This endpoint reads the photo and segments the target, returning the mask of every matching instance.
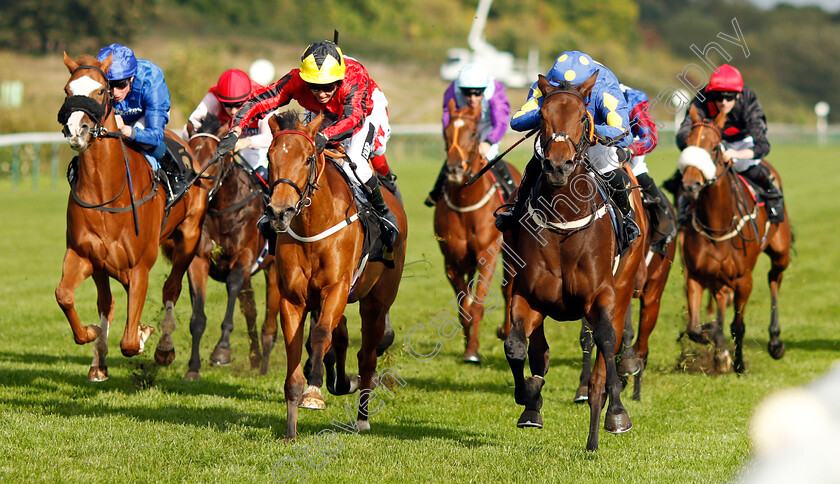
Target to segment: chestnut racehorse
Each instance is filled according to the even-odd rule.
[[[228,154],[206,170],[206,176],[213,181],[209,196],[210,200],[195,257],[189,267],[188,272],[193,309],[190,325],[192,337],[192,354],[186,379],[200,379],[200,343],[207,321],[204,309],[208,276],[226,285],[227,303],[219,340],[210,356],[211,365],[228,365],[231,360],[230,337],[233,328],[233,318],[237,299],[247,324],[250,341],[250,368],[259,368],[261,359],[259,337],[256,326],[257,313],[251,282],[251,275],[265,246],[265,240],[259,233],[256,223],[263,211],[263,192],[243,166]],[[210,161],[221,138],[228,132],[215,115],[208,114],[196,131],[190,133],[190,146],[199,165],[203,166]],[[266,255],[257,268],[264,270],[266,280],[266,320],[272,320],[276,327],[278,292],[272,256]]]
[[[347,394],[361,388],[356,429],[369,430],[368,401],[375,384],[377,356],[376,349],[383,337],[386,317],[396,297],[404,263],[407,232],[407,220],[402,206],[390,192],[382,190],[383,196],[399,222],[400,235],[393,248],[393,269],[380,262],[368,263],[361,274],[357,274],[365,235],[359,222],[353,194],[339,167],[316,150],[314,139],[324,118],[323,112],[307,125],[300,124],[296,112],[286,111],[269,121],[274,138],[268,153],[271,200],[267,211],[273,228],[278,232],[275,255],[276,272],[280,291],[280,317],[287,357],[287,373],[284,387],[287,410],[286,438],[292,439],[296,436],[298,407],[324,409],[325,404],[320,388],[323,382],[325,353],[332,347],[336,353],[337,370],[334,380],[328,377],[327,388],[332,394]],[[346,305],[358,301],[361,318],[361,347],[358,353],[359,378],[350,378],[345,374],[344,365],[349,340],[344,313]],[[301,364],[305,318],[308,312],[318,312],[318,318],[311,332],[312,364],[308,377],[304,377]],[[263,327],[263,359],[267,362],[276,334],[276,327]]]
[[[495,280],[496,262],[501,252],[501,238],[493,223],[493,213],[504,202],[492,178],[486,175],[480,178],[475,183],[466,187],[465,183],[487,163],[487,159],[477,151],[480,141],[478,127],[481,117],[481,107],[472,108],[469,104],[457,110],[454,99],[448,105],[450,121],[444,132],[447,153],[446,164],[447,181],[443,197],[437,203],[434,216],[434,231],[444,257],[446,275],[455,292],[459,307],[459,318],[464,330],[465,342],[464,362],[480,363],[479,350],[479,328],[491,287]],[[509,328],[510,283],[503,283],[503,290],[505,322],[503,331]],[[507,165],[517,185],[521,179],[519,173],[511,164]],[[504,281],[510,281],[509,266],[503,263],[505,274]],[[477,271],[478,279],[474,280]]]
[[[730,294],[734,291],[733,299],[735,315],[730,329],[735,342],[734,372],[742,374],[745,370],[743,356],[744,312],[752,287],[752,272],[761,251],[771,258],[771,266],[768,275],[771,297],[768,352],[777,360],[784,356],[785,347],[779,336],[778,294],[783,274],[790,261],[790,251],[793,239],[789,218],[786,213],[782,223],[772,224],[768,221],[766,211],[754,201],[745,182],[734,172],[733,164],[724,162],[721,146],[721,131],[726,120],[725,113],[721,113],[713,120],[703,120],[692,106],[689,113],[693,125],[686,142],[688,147],[680,154],[679,165],[683,169],[682,194],[691,204],[689,222],[685,224],[682,248],[682,257],[685,265],[688,314],[687,335],[695,342],[708,343],[710,338],[715,342],[715,364],[718,371],[729,371],[733,366],[722,329],[724,315]],[[717,316],[715,322],[703,327],[700,323],[702,292],[708,288],[717,301]],[[761,162],[768,166],[781,186],[781,179],[775,169],[766,162]]]
[[[541,427],[542,388],[549,361],[549,353],[543,325],[546,317],[564,321],[586,318],[598,349],[596,364],[589,382],[590,424],[586,450],[597,450],[601,410],[609,397],[604,427],[608,432],[621,433],[632,429],[632,423],[620,399],[621,387],[615,361],[645,242],[647,229],[638,188],[632,189],[629,193],[641,234],[619,258],[615,233],[605,198],[584,166],[584,158],[592,140],[594,126],[584,101],[589,95],[596,79],[597,72],[577,87],[564,83],[558,87],[552,86],[544,76],[539,76],[538,86],[544,97],[541,112],[540,141],[543,147],[542,170],[536,191],[537,199],[528,202],[529,223],[505,232],[505,241],[526,264],[514,277],[511,306],[511,329],[504,346],[515,384],[515,402],[526,407],[516,425],[520,427]],[[533,377],[522,375],[527,356]]]
[[[89,376],[90,381],[101,381],[109,378],[105,361],[109,328],[114,316],[115,302],[109,286],[109,277],[117,279],[128,293],[127,321],[120,346],[124,356],[133,356],[143,352],[145,341],[154,329],[139,322],[148,287],[149,273],[158,256],[160,243],[170,240],[172,269],[163,286],[164,318],[161,324],[162,334],[154,356],[159,365],[169,365],[175,356],[171,335],[175,327],[174,307],[180,294],[183,276],[193,257],[206,207],[206,190],[198,186],[193,188],[167,213],[164,209],[167,199],[165,191],[158,184],[149,163],[136,146],[123,140],[118,131],[106,74],[111,64],[111,57],[99,63],[93,56],[84,55],[72,61],[65,52],[63,61],[72,75],[65,86],[66,98],[58,117],[72,149],[79,153],[76,179],[72,182],[67,211],[67,250],[65,254],[61,280],[55,292],[57,301],[71,325],[76,343],[83,344],[96,340]],[[99,324],[83,326],[75,308],[74,290],[90,275],[97,286]],[[167,131],[167,138],[181,140],[174,133]]]

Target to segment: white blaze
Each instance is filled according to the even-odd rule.
[[[67,85],[72,95],[88,96],[95,91],[104,87],[100,82],[94,80],[87,76],[83,76],[72,81]]]

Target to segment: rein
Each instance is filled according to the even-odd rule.
[[[545,154],[547,153],[554,142],[563,142],[568,144],[573,149],[574,153],[572,161],[578,164],[582,161],[587,149],[594,144],[595,130],[594,121],[591,114],[586,107],[587,105],[585,100],[581,94],[574,90],[566,90],[564,89],[551,92],[545,96],[544,102],[551,96],[557,94],[568,94],[577,97],[584,105],[584,114],[581,120],[583,127],[583,133],[580,140],[576,143],[572,141],[568,134],[562,131],[555,132],[541,140],[544,143],[541,161],[546,160]]]
[[[471,161],[478,157],[479,159],[481,156],[478,151],[478,148],[480,143],[478,135],[478,123],[472,118],[464,116],[453,116],[450,120],[450,125],[452,125],[454,120],[458,119],[471,122],[475,128],[475,141],[471,150],[467,154],[457,142],[459,133],[461,126],[454,126],[455,131],[453,135],[453,140],[448,149],[446,154],[450,155],[456,150],[462,161],[460,164],[464,171],[466,176],[472,177],[472,165]]]
[[[245,179],[249,189],[249,194],[242,199],[234,203],[230,206],[221,210],[217,210],[207,209],[207,213],[213,215],[221,215],[236,211],[248,203],[255,198],[265,193],[258,187],[254,189],[254,183],[249,176]],[[224,179],[229,175],[234,167],[249,175],[250,171],[237,160],[242,158],[240,154],[236,154],[232,163],[225,165],[222,173],[216,178],[216,182],[208,197],[208,201],[213,199],[211,198],[222,184]]]
[[[323,155],[318,156],[316,149],[316,153],[306,158],[310,165],[309,173],[307,177],[306,184],[303,189],[291,180],[284,178],[280,178],[276,180],[271,184],[269,192],[273,194],[274,190],[278,185],[283,184],[288,185],[294,189],[299,196],[299,200],[295,207],[297,216],[303,208],[310,206],[312,193],[319,188],[318,181],[324,170],[326,164]],[[283,130],[275,133],[273,139],[285,134],[293,134],[303,136],[315,147],[315,142],[309,135],[301,131],[293,130]],[[318,172],[318,161],[322,161],[322,169]]]

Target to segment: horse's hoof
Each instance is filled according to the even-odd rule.
[[[155,352],[155,362],[160,366],[168,366],[174,361],[175,357],[175,349],[166,350],[162,350],[158,349]]]
[[[525,409],[521,415],[517,423],[517,428],[543,428],[543,423],[541,415],[538,411],[534,410],[529,410]]]
[[[500,340],[505,341],[507,338],[507,334],[504,330],[504,327],[505,326],[501,325],[497,327],[496,331],[496,335]]]
[[[261,355],[257,352],[253,352],[249,355],[250,363],[250,367],[252,370],[257,369],[261,367]]]
[[[637,374],[642,371],[643,364],[642,359],[636,356],[629,358],[622,358],[619,363],[617,367],[618,374],[622,376],[628,377]]]
[[[154,327],[140,323],[138,327],[139,347],[137,354],[142,353],[145,348],[145,343],[147,340],[155,331]],[[125,354],[125,351],[122,352]]]
[[[733,363],[729,351],[725,350],[720,355],[716,354],[714,357],[715,368],[718,373],[728,373],[733,370]]]
[[[228,348],[221,348],[216,346],[210,357],[210,364],[217,366],[228,366],[231,362],[231,350]]]
[[[201,380],[201,377],[198,371],[188,371],[184,377],[185,382],[186,381],[196,381]]]
[[[588,401],[588,385],[581,385],[577,390],[575,396],[573,400],[574,403],[583,403]]]
[[[304,393],[298,405],[299,408],[318,410],[323,410],[327,407],[319,388],[311,384]]]
[[[91,367],[88,376],[88,380],[92,382],[100,382],[108,380],[109,376],[108,372],[106,367]]]
[[[468,363],[480,365],[481,363],[481,359],[477,352],[471,351],[464,353],[463,362]]]
[[[707,333],[703,331],[698,332],[688,331],[686,334],[690,340],[696,343],[705,345],[710,343]]]
[[[768,351],[772,358],[777,360],[783,358],[785,354],[786,349],[783,342],[779,341],[778,344],[773,344],[773,342],[768,343]]]
[[[370,425],[369,420],[357,420],[356,425],[357,429],[360,431],[369,431],[370,429]]]
[[[360,376],[358,375],[354,375],[349,378],[350,382],[349,388],[348,390],[348,394],[351,394],[355,392],[359,389],[360,385]]]
[[[605,430],[611,433],[618,434],[626,432],[632,429],[632,423],[628,413],[626,411],[616,414],[606,414],[604,426]]]

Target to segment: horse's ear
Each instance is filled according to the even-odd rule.
[[[539,74],[538,78],[537,85],[542,94],[545,95],[554,88],[549,82],[547,78],[543,74]]]
[[[108,73],[108,72],[113,61],[113,52],[108,55],[108,57],[101,62],[100,67],[103,72]]]
[[[595,84],[599,72],[597,69],[593,74],[577,87],[578,91],[582,96],[585,100],[590,95],[591,91]]]
[[[689,116],[690,118],[693,123],[697,123],[701,122],[700,116],[694,104],[691,104],[689,110]]]
[[[77,63],[67,55],[66,50],[63,54],[63,60],[66,67],[67,67],[71,74],[73,73],[78,66],[78,63]]]
[[[270,114],[269,117],[268,123],[270,130],[272,134],[273,135],[280,131],[280,127],[277,121],[277,114]]]
[[[714,120],[714,124],[718,129],[718,130],[722,131],[726,122],[726,115],[727,114],[722,111],[720,111]]]
[[[454,116],[457,109],[457,105],[455,100],[453,97],[449,102],[447,106],[448,111],[449,113],[450,119]]]

